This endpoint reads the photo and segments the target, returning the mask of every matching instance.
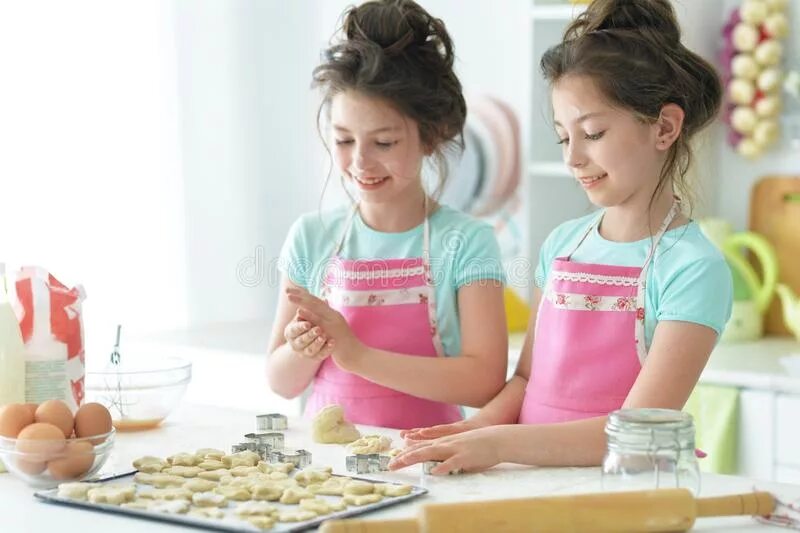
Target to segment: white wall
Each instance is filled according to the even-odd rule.
[[[180,326],[186,323],[186,304],[184,299],[183,194],[178,144],[174,41],[169,26],[169,6],[157,0],[113,4],[102,0],[5,2],[0,7],[0,63],[3,75],[0,99],[0,261],[45,265],[65,284],[84,283],[89,295],[83,310],[87,321],[87,354],[95,343],[107,351],[113,341],[114,325],[119,322],[137,327]]]
[[[277,289],[274,265],[288,227],[297,215],[316,206],[320,159],[315,141],[313,98],[309,89],[310,73],[318,57],[314,45],[314,5],[306,2],[252,1],[225,2],[177,0],[175,30],[177,38],[181,110],[182,156],[184,163],[187,263],[187,297],[190,325],[212,322],[262,319],[268,329]]]

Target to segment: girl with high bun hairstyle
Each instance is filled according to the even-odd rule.
[[[319,115],[322,133],[344,185],[358,190],[352,206],[302,216],[291,228],[280,257],[284,289],[278,304],[267,365],[270,388],[286,398],[296,397],[312,384],[305,414],[312,416],[328,404],[342,405],[347,421],[401,429],[461,421],[460,405],[481,407],[503,388],[507,362],[507,341],[503,300],[504,277],[498,245],[490,226],[435,201],[446,175],[445,152],[462,148],[466,107],[460,83],[453,70],[454,46],[443,23],[411,0],[375,0],[350,8],[344,13],[342,32],[313,73],[313,85],[322,90],[323,100]],[[425,159],[438,164],[440,184],[435,191],[426,192],[421,175]]]
[[[497,397],[470,420],[403,433],[410,446],[392,461],[392,469],[422,461],[441,460],[434,473],[483,470],[501,462],[556,466],[601,464],[605,449],[604,426],[609,412],[622,408],[682,408],[695,385],[731,312],[732,278],[723,257],[686,214],[691,190],[685,176],[691,161],[691,138],[714,119],[720,105],[721,84],[711,65],[682,45],[675,14],[669,0],[595,0],[566,30],[562,42],[546,51],[541,60],[542,73],[550,85],[556,142],[562,146],[564,160],[598,212],[557,226],[543,244],[535,274],[535,309],[514,377]]]

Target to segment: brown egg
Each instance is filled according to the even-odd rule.
[[[54,478],[60,480],[73,479],[77,479],[83,476],[92,467],[94,460],[93,446],[87,441],[68,441],[63,453],[63,457],[49,461],[47,467]]]
[[[31,474],[41,473],[46,467],[47,460],[54,455],[59,454],[65,447],[66,441],[60,428],[46,423],[34,423],[25,427],[18,435],[16,445],[16,450],[26,455],[16,458],[16,466],[24,472]]]
[[[32,419],[35,419],[35,412],[38,407],[39,404],[35,403],[25,403],[21,405],[24,405],[29,412]]]
[[[25,459],[20,458],[16,458],[14,463],[19,470],[25,473],[32,475],[36,475],[42,473],[46,469],[47,465],[45,462],[34,461],[30,461]]]
[[[34,422],[34,416],[29,411],[25,404],[9,404],[0,409],[0,436],[11,438],[16,438],[22,429]]]
[[[69,438],[73,431],[74,421],[71,410],[62,400],[49,400],[40,404],[37,408],[35,414],[35,422],[40,423],[46,423],[51,424],[61,429],[64,437]]]
[[[90,437],[107,433],[112,430],[112,421],[111,416],[107,408],[98,403],[87,403],[80,407],[75,415],[75,436],[78,438]],[[91,439],[92,444],[100,444],[105,439],[101,438],[99,439]]]

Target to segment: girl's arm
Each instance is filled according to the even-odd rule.
[[[339,366],[379,384],[405,393],[435,401],[480,407],[492,399],[503,386],[507,364],[508,350],[502,284],[493,279],[462,286],[457,294],[462,343],[461,355],[454,357],[418,357],[371,348],[357,340],[340,314],[304,291],[290,293],[290,301],[299,305],[301,315],[320,327],[334,342],[333,356]]]
[[[600,464],[605,453],[606,443],[604,428],[607,416],[555,424],[529,425],[509,425],[486,427],[413,445],[397,456],[390,466],[394,469],[429,460],[445,461],[432,472],[445,473],[459,469],[466,471],[483,470],[501,462],[509,462],[542,466],[587,466]],[[716,342],[717,333],[711,328],[694,323],[674,321],[662,321],[657,326],[647,359],[623,406],[627,408],[652,407],[681,409],[695,385]]]
[[[325,357],[315,357],[297,352],[287,341],[285,332],[290,323],[294,322],[293,327],[301,334],[300,338],[301,342],[304,328],[309,338],[313,336],[310,325],[306,326],[302,321],[296,321],[297,307],[289,301],[286,295],[286,289],[290,288],[299,289],[300,287],[293,283],[284,275],[281,282],[281,290],[278,297],[278,302],[269,345],[269,355],[267,363],[267,376],[270,387],[274,392],[287,399],[293,398],[301,394],[310,383]],[[312,348],[319,347],[312,344]]]
[[[540,288],[535,288],[531,305],[531,313],[524,342],[520,352],[515,373],[500,392],[476,414],[469,419],[451,424],[445,424],[424,428],[412,429],[400,433],[408,442],[433,439],[482,427],[503,424],[516,424],[530,375],[536,318],[542,294]]]

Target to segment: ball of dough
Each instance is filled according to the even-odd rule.
[[[749,159],[755,159],[761,156],[764,150],[751,138],[744,138],[737,146],[737,152],[741,155]]]
[[[742,53],[735,55],[731,62],[731,71],[736,78],[742,78],[750,80],[755,80],[760,72],[761,68],[751,54]]]
[[[342,407],[338,405],[329,405],[320,410],[314,418],[312,422],[312,439],[318,443],[331,443],[346,444],[357,440],[361,435],[354,425],[344,419],[344,412]]]
[[[728,98],[734,103],[738,105],[747,105],[751,104],[755,96],[756,91],[755,86],[752,81],[740,78],[734,78],[730,83],[728,87]]]
[[[780,97],[776,95],[770,95],[759,99],[755,103],[754,108],[758,116],[762,118],[771,118],[776,116],[780,113],[782,106]]]
[[[739,15],[744,22],[757,26],[761,24],[765,20],[768,15],[769,11],[768,5],[761,0],[744,0],[739,9]]]
[[[781,70],[777,68],[768,68],[760,73],[757,80],[757,86],[759,90],[766,93],[778,90],[783,80],[783,74]]]
[[[780,62],[783,52],[783,47],[776,39],[767,39],[757,45],[754,51],[754,57],[759,64],[763,66],[772,66],[776,65]]]
[[[756,144],[763,148],[765,148],[777,141],[780,134],[780,128],[776,119],[765,119],[759,121],[753,130],[752,137]]]
[[[731,115],[731,125],[733,129],[741,133],[746,134],[750,133],[754,128],[757,122],[757,116],[753,108],[746,106],[738,106],[733,111]]]
[[[785,14],[780,12],[776,12],[767,17],[762,26],[766,34],[774,38],[784,38],[788,33],[789,27],[788,20]]]
[[[752,25],[744,23],[739,23],[734,27],[732,35],[732,41],[736,50],[742,52],[748,52],[754,50],[759,40],[759,31]]]

